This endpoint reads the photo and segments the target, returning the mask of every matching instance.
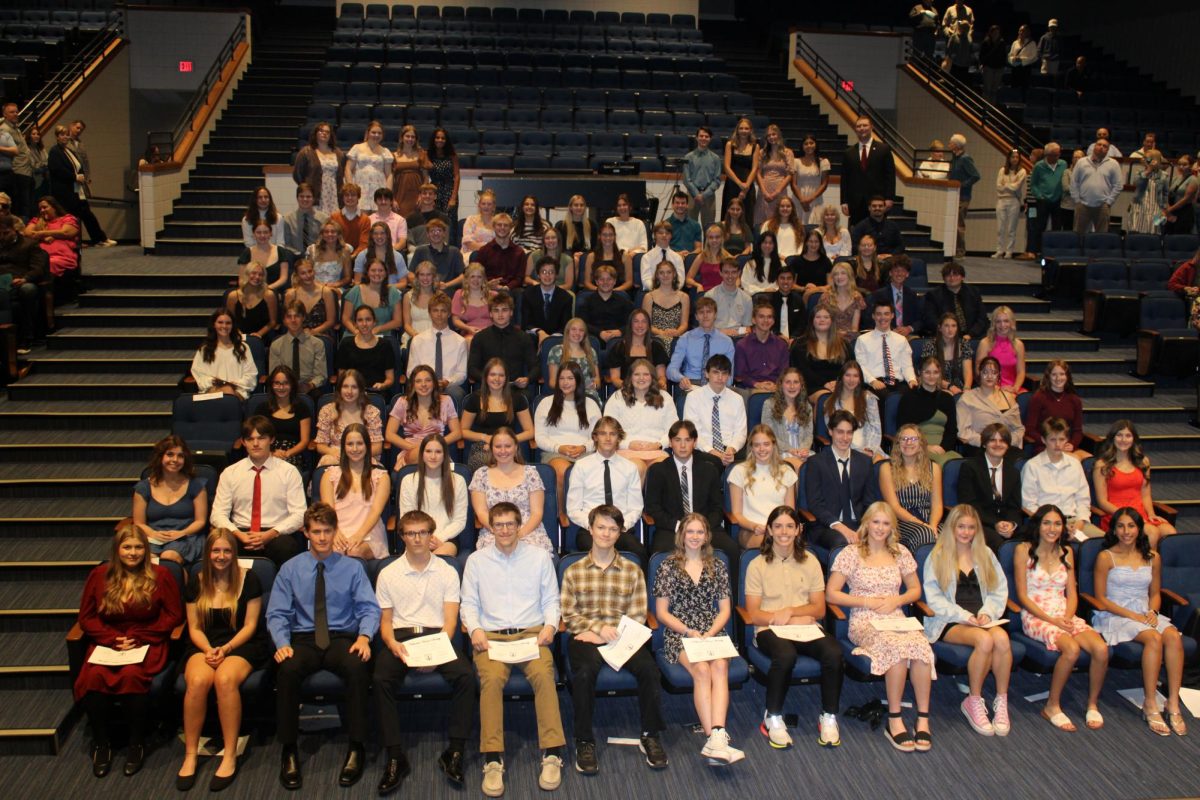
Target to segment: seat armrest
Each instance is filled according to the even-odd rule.
[[[1016,602],[1009,598],[1006,602],[1007,610],[1015,614],[1019,614],[1022,610],[1020,606]]]
[[[70,642],[79,642],[84,640],[85,635],[80,625],[76,621],[66,635],[65,641]]]
[[[1166,588],[1160,588],[1160,594],[1174,606],[1186,606],[1190,605],[1187,599],[1173,591]]]
[[[918,613],[917,615],[921,617],[931,617],[935,616],[930,606],[924,600],[917,600],[914,606]]]
[[[646,624],[651,630],[655,630],[659,627],[659,623],[653,612],[649,611],[648,610],[646,618]]]
[[[753,625],[752,617],[748,610],[740,606],[738,606],[734,609],[745,625]]]
[[[832,604],[827,604],[827,608],[836,620],[844,620],[848,618],[845,612],[840,606]]]

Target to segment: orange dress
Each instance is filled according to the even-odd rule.
[[[1134,508],[1146,521],[1151,516],[1143,506],[1142,499],[1142,491],[1146,478],[1138,468],[1126,473],[1115,467],[1107,479],[1107,489],[1109,502],[1118,508],[1128,506]],[[1105,514],[1100,521],[1100,528],[1107,532],[1111,522],[1112,514]]]

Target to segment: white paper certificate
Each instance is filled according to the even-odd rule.
[[[443,630],[438,633],[412,638],[401,643],[407,651],[407,656],[404,660],[407,666],[414,668],[432,667],[451,662],[457,657],[449,638]]]
[[[620,637],[615,641],[601,646],[597,650],[612,669],[619,671],[630,657],[647,641],[651,638],[652,632],[648,627],[627,616],[622,616],[617,628]]]
[[[768,629],[780,638],[798,642],[816,641],[824,637],[824,630],[817,624],[798,625],[771,625]]]
[[[719,635],[703,639],[697,638],[685,638],[681,640],[683,648],[689,660],[693,663],[724,658],[733,658],[738,656],[737,650],[728,635]]]
[[[1001,618],[1003,619],[998,619],[992,620],[985,624],[976,626],[985,629],[996,627],[1002,625],[1008,624],[1009,620]]]
[[[102,646],[95,647],[89,658],[89,663],[106,666],[122,666],[142,663],[148,653],[149,645],[144,645],[130,650],[121,651]]]
[[[872,626],[878,631],[897,632],[922,631],[923,627],[918,619],[911,617],[882,617],[871,620]]]
[[[536,637],[528,637],[510,641],[490,640],[488,654],[490,659],[506,663],[522,663],[537,659],[539,655],[539,651]]]

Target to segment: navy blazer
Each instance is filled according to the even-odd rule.
[[[563,333],[566,324],[574,314],[574,300],[571,294],[560,287],[555,287],[548,315],[547,315],[540,286],[526,286],[523,292],[521,307],[521,328],[526,331],[541,330],[549,334]]]
[[[914,291],[906,285],[902,289],[903,303],[903,319],[898,318],[894,320],[893,327],[899,327],[905,325],[912,326],[914,335],[923,331],[922,300]],[[866,304],[869,311],[876,301],[883,301],[894,305],[894,296],[891,284],[889,283],[871,294]],[[863,321],[870,329],[874,327],[868,315],[863,315]]]
[[[840,472],[832,447],[826,447],[805,463],[806,489],[810,512],[816,517],[817,524],[827,528],[838,522],[840,510],[838,503]],[[860,451],[851,451],[850,462],[851,504],[856,520],[843,523],[855,528],[869,505],[882,499],[871,458]]]

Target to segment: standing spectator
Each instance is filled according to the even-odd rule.
[[[802,156],[795,161],[792,188],[800,207],[799,217],[807,225],[820,225],[824,207],[823,196],[829,186],[829,175],[831,168],[828,160],[820,155],[818,142],[813,135],[806,135],[802,141]]]
[[[841,170],[841,211],[852,227],[867,216],[869,200],[875,196],[884,197],[886,210],[890,210],[895,200],[895,166],[891,149],[886,143],[873,141],[873,123],[868,117],[859,117],[854,124],[857,142],[847,149],[843,155]],[[947,16],[953,11],[953,7],[947,11]]]
[[[1190,158],[1185,154],[1179,158],[1176,169],[1170,183],[1168,198],[1169,204],[1165,211],[1167,217],[1163,232],[1170,234],[1187,234],[1193,232],[1195,224],[1196,201],[1199,195],[1200,179],[1192,171]]]
[[[1003,38],[1000,26],[992,24],[980,44],[979,59],[985,97],[994,102],[998,91],[1002,84],[1003,75],[1007,64],[1008,43]]]
[[[26,142],[29,148],[31,167],[34,179],[33,198],[41,197],[50,193],[48,166],[48,152],[46,148],[43,134],[38,125],[33,125],[27,131],[25,135]]]
[[[21,133],[18,126],[19,107],[14,101],[3,104],[0,122],[0,190],[6,191],[12,198],[14,213],[27,219],[35,215],[35,194],[34,164],[30,146],[25,135]]]
[[[1017,37],[1012,44],[1009,52],[1008,61],[1011,68],[1011,83],[1014,88],[1027,89],[1030,83],[1030,79],[1034,66],[1038,63],[1039,55],[1039,48],[1037,43],[1032,39],[1030,26],[1023,24],[1019,28]]]
[[[776,207],[791,185],[795,160],[793,151],[785,145],[781,129],[774,123],[767,127],[766,142],[760,162],[757,177],[757,200],[754,210],[753,218],[757,225],[776,216]]]
[[[92,212],[87,202],[92,196],[92,173],[86,149],[81,140],[86,124],[81,120],[76,119],[69,126],[70,139],[68,146],[79,162],[81,178],[80,182],[83,202],[78,210],[72,212],[85,224],[92,246],[115,246],[117,242],[109,238]]]
[[[933,57],[936,37],[939,29],[939,16],[936,8],[932,2],[926,2],[919,0],[908,13],[913,29],[913,47],[929,58]]]
[[[948,70],[952,77],[964,83],[969,82],[970,68],[975,64],[975,58],[973,50],[973,43],[970,36],[970,24],[965,20],[959,20],[954,31],[948,36],[946,44],[946,52],[942,67],[948,66]]]
[[[1066,88],[1075,91],[1078,98],[1082,99],[1085,93],[1092,89],[1092,75],[1087,66],[1086,57],[1081,55],[1077,57],[1073,66],[1064,76],[1064,84]]]
[[[297,187],[296,194],[297,208],[281,220],[283,231],[283,246],[299,255],[305,254],[310,246],[319,241],[322,226],[329,220],[329,216],[315,208],[315,194],[312,186],[307,183],[300,183]]]
[[[428,174],[429,182],[435,185],[437,189],[436,207],[453,220],[457,214],[460,179],[460,164],[453,144],[447,131],[442,128],[436,128],[432,135],[426,152],[426,161],[425,168]]]
[[[1048,21],[1047,30],[1038,41],[1038,56],[1040,63],[1040,74],[1053,76],[1057,75],[1061,58],[1061,45],[1058,38],[1058,20],[1053,18]]]
[[[724,157],[725,189],[722,193],[722,219],[726,219],[726,212],[730,203],[736,198],[742,203],[746,225],[752,228],[754,224],[753,213],[756,206],[756,185],[761,151],[750,120],[742,117],[737,123],[733,134],[726,143]]]
[[[1165,168],[1162,153],[1153,149],[1145,153],[1144,167],[1135,181],[1135,192],[1129,214],[1126,218],[1126,233],[1160,234],[1166,219],[1166,211],[1169,207],[1169,178]]]
[[[356,183],[362,190],[362,207],[364,211],[371,212],[375,210],[375,195],[376,191],[389,185],[392,165],[394,158],[391,152],[381,145],[385,131],[379,122],[371,121],[366,129],[363,141],[352,146],[346,156],[344,183]]]
[[[1030,196],[1034,203],[1033,213],[1029,217],[1029,221],[1026,251],[1036,254],[1041,252],[1043,235],[1048,226],[1059,229],[1059,210],[1064,191],[1063,179],[1067,170],[1067,164],[1061,157],[1061,146],[1055,142],[1050,142],[1045,146],[1043,158],[1035,163],[1030,180]]]
[[[957,30],[959,21],[967,21],[969,25],[969,34],[972,39],[975,20],[973,10],[962,1],[952,3],[947,9],[942,18],[942,33],[947,38]]]
[[[425,152],[419,145],[416,129],[413,125],[405,125],[401,131],[399,145],[393,154],[394,158],[392,169],[392,188],[394,199],[395,211],[402,216],[407,217],[416,209],[419,187],[425,182],[424,171],[424,164],[427,160]]]
[[[700,126],[695,134],[697,147],[685,156],[683,167],[683,182],[691,198],[688,214],[691,219],[698,220],[706,228],[715,221],[715,196],[723,181],[723,167],[721,157],[711,150],[712,130],[706,126]]]
[[[956,257],[960,258],[966,256],[966,220],[972,197],[973,187],[980,179],[980,174],[971,156],[966,153],[967,138],[958,132],[950,137],[949,144],[952,157],[947,179],[960,182],[957,228]]]
[[[992,254],[992,258],[1011,258],[1016,246],[1017,229],[1020,217],[1027,173],[1022,165],[1019,151],[1013,148],[1007,156],[1004,165],[998,172],[996,181],[997,201],[996,209],[997,219],[997,250]]]
[[[306,184],[312,188],[317,209],[327,217],[337,213],[345,169],[346,155],[337,147],[330,124],[326,122],[320,122],[313,128],[308,144],[298,152],[293,170],[293,179],[297,185]]]
[[[1103,139],[1109,142],[1109,145],[1106,157],[1112,159],[1121,159],[1123,155],[1119,148],[1112,144],[1112,139],[1108,128],[1100,127],[1096,129],[1095,140]],[[1095,141],[1087,147],[1086,154],[1091,157],[1096,146]]]
[[[107,238],[91,210],[88,201],[90,194],[87,188],[87,175],[84,162],[73,146],[69,128],[60,125],[55,128],[56,144],[47,157],[51,194],[69,211],[84,223],[94,246],[113,246],[117,242]],[[243,223],[244,238],[248,247],[253,241],[250,230]]]
[[[1104,232],[1108,231],[1110,209],[1125,185],[1120,166],[1115,159],[1109,157],[1109,141],[1101,137],[1093,145],[1091,155],[1075,164],[1070,185],[1070,192],[1075,204],[1075,214],[1074,231],[1081,236],[1091,231]]]
[[[1061,218],[1059,222],[1060,229],[1073,229],[1076,204],[1070,190],[1073,182],[1075,166],[1086,156],[1082,149],[1077,149],[1072,152],[1070,163],[1063,175],[1063,196],[1060,202],[1059,214]]]

